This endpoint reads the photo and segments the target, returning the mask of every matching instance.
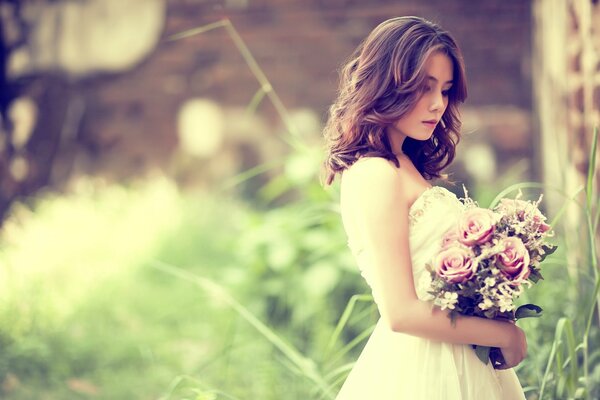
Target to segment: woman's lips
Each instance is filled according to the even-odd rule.
[[[437,123],[437,121],[423,121],[423,125],[424,124],[429,127],[435,127]]]

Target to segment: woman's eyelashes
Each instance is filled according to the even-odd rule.
[[[451,89],[449,87],[448,89],[444,90],[441,92],[444,97],[448,97]],[[424,86],[422,89],[423,92],[429,92],[431,89],[432,88],[428,86]]]

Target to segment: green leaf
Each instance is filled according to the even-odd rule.
[[[542,280],[544,279],[540,271],[536,269],[532,269],[531,273],[528,279],[534,283],[537,283],[541,278]]]
[[[543,246],[544,252],[545,250],[546,255],[550,255],[554,253],[558,247],[557,245],[547,245]]]
[[[532,304],[526,304],[519,307],[518,307],[515,313],[515,317],[517,320],[519,319],[526,318],[539,317],[543,314],[543,309],[540,307],[536,305]]]
[[[448,316],[451,320],[451,323],[454,328],[456,325],[457,313],[453,310],[449,312]]]
[[[544,261],[545,260],[547,256],[551,255],[555,252],[558,247],[559,246],[553,245],[546,245],[542,246],[542,248],[544,250],[544,254],[542,254],[540,258],[540,263]]]
[[[477,356],[483,363],[487,365],[489,361],[489,356],[491,348],[492,347],[484,346],[474,345],[475,351]]]

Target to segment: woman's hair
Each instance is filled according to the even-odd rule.
[[[437,25],[420,17],[408,16],[389,19],[378,25],[358,47],[342,70],[338,96],[329,110],[329,118],[324,130],[327,154],[323,165],[326,173],[326,183],[331,185],[336,175],[364,156],[378,156],[391,160],[399,168],[399,163],[392,150],[386,134],[386,129],[411,110],[419,99],[426,79],[425,63],[429,56],[436,52],[443,52],[453,61],[453,84],[449,92],[448,106],[430,139],[421,142],[406,136],[401,149],[412,161],[421,174],[428,180],[441,177],[441,171],[454,159],[456,146],[459,140],[460,123],[457,103],[464,102],[467,96],[466,80],[462,55],[453,37]]]

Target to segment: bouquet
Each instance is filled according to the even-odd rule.
[[[428,281],[427,290],[434,305],[450,309],[449,317],[454,325],[457,314],[515,321],[521,318],[542,316],[542,308],[533,304],[525,304],[515,310],[514,300],[521,294],[525,287],[530,287],[541,279],[540,263],[557,249],[546,240],[553,235],[553,229],[545,222],[546,218],[538,208],[542,194],[536,202],[521,200],[521,192],[513,199],[504,198],[492,209],[482,208],[469,198],[465,188],[465,209],[454,226],[444,234],[440,250],[426,266],[430,274],[424,274]],[[500,349],[492,347],[472,345],[477,355],[486,365],[491,358],[494,366],[504,362]]]

